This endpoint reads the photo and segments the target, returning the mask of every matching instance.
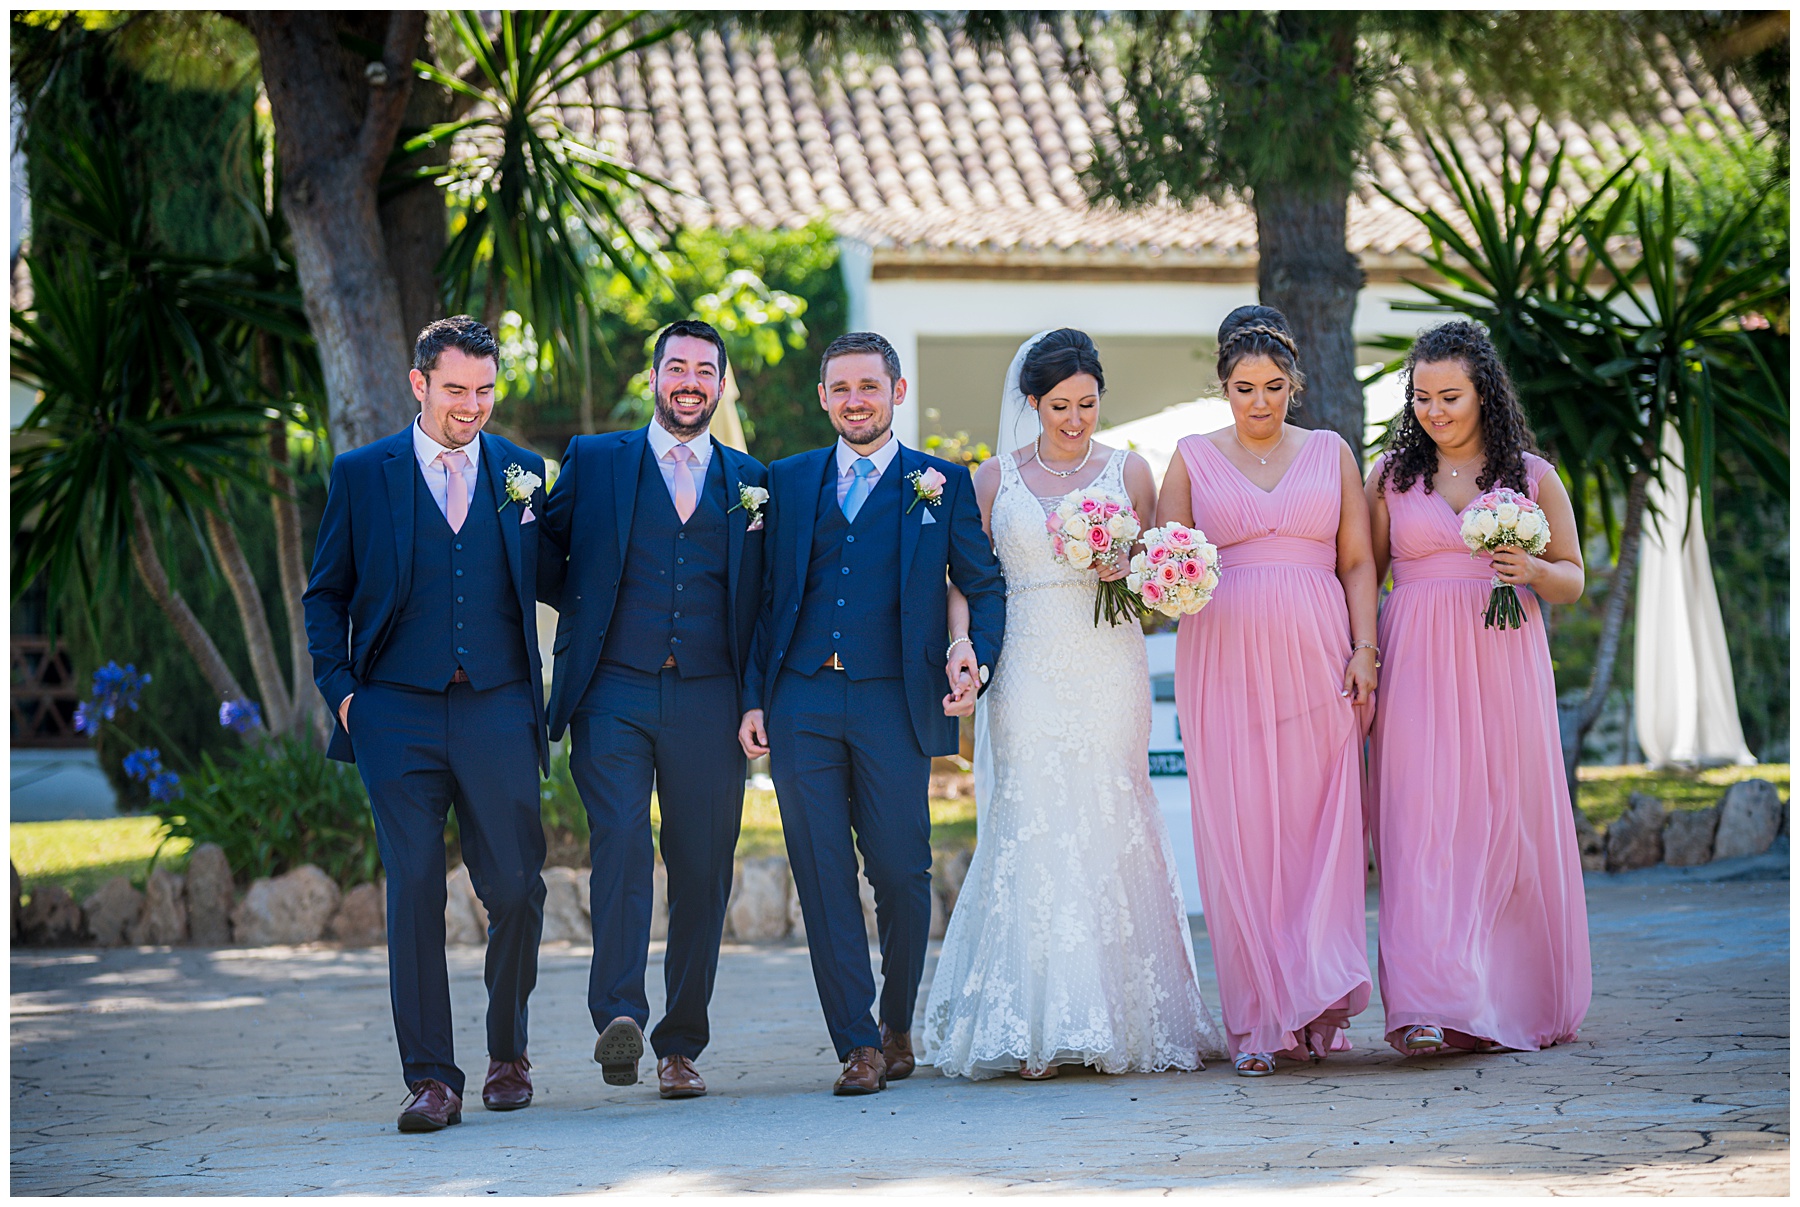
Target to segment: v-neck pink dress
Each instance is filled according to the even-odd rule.
[[[1470,555],[1460,538],[1460,516],[1421,480],[1404,493],[1387,490],[1394,585],[1379,616],[1383,660],[1371,758],[1368,814],[1380,876],[1379,974],[1388,1034],[1415,1025],[1436,1025],[1512,1049],[1531,1050],[1575,1038],[1591,999],[1590,951],[1577,838],[1564,774],[1552,669],[1544,620],[1535,594],[1518,591],[1526,622],[1517,630],[1485,629],[1481,618],[1491,589],[1491,557]],[[1550,463],[1527,454],[1527,476],[1533,500]]]
[[[1340,439],[1328,431],[1313,431],[1273,492],[1258,489],[1203,435],[1188,436],[1177,445],[1190,475],[1194,522],[1220,550],[1222,577],[1209,606],[1179,622],[1175,692],[1192,802],[1199,881],[1221,998],[1223,1023],[1234,1052],[1282,1052],[1301,1048],[1300,1029],[1312,1024],[1337,1051],[1351,1047],[1341,1029],[1368,1004],[1371,987],[1366,951],[1364,835],[1362,809],[1362,724],[1341,689],[1352,646],[1346,600],[1335,570],[1341,498]]]

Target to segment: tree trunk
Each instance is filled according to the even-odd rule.
[[[427,323],[445,315],[436,270],[447,245],[448,223],[444,192],[431,181],[412,184],[380,202],[379,215],[390,269],[397,286],[403,334],[410,343]],[[438,87],[414,87],[406,107],[400,132],[408,137],[455,118],[458,108],[455,94]],[[450,163],[451,140],[443,140],[395,166],[405,171]],[[428,41],[422,39],[415,57],[429,61],[434,58]]]
[[[406,108],[413,77],[409,64],[424,32],[424,13],[357,14],[293,11],[257,11],[244,17],[259,46],[262,71],[283,164],[281,203],[290,228],[307,317],[317,343],[326,382],[333,448],[340,453],[402,428],[414,410],[405,379],[409,361],[399,291],[390,268],[377,207],[377,186]],[[381,62],[369,62],[340,43],[341,32],[379,41],[385,47]]]
[[[1308,428],[1329,428],[1341,434],[1361,461],[1364,429],[1363,393],[1354,371],[1356,363],[1353,323],[1357,297],[1365,278],[1359,263],[1346,248],[1348,181],[1322,188],[1279,183],[1258,184],[1253,199],[1258,231],[1258,288],[1261,301],[1282,311],[1288,318],[1299,349],[1298,361],[1307,380],[1292,421]]]
[[[224,509],[226,501],[221,489],[217,509],[208,511],[204,518],[209,539],[236,604],[254,677],[258,685],[265,725],[274,734],[287,732],[291,718],[290,694],[284,683],[260,589],[233,525]]]
[[[1577,769],[1582,743],[1602,712],[1610,690],[1625,621],[1634,596],[1633,585],[1641,546],[1642,526],[1651,472],[1642,468],[1630,479],[1621,533],[1618,560],[1610,581],[1596,656],[1587,691],[1580,703],[1564,717],[1562,722],[1565,771],[1572,801],[1578,798]]]
[[[172,587],[156,549],[152,528],[137,487],[134,483],[131,488],[133,528],[132,553],[134,565],[152,598],[167,617],[195,661],[214,693],[222,701],[247,698],[213,641],[178,590]]]
[[[271,483],[274,489],[271,499],[277,549],[279,584],[288,627],[291,694],[288,732],[299,732],[310,727],[322,740],[327,720],[324,703],[312,684],[311,661],[304,619],[303,596],[308,580],[304,558],[303,537],[296,491],[287,469],[289,459],[284,419],[271,424]]]

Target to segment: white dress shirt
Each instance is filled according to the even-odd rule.
[[[675,473],[680,469],[691,471],[696,500],[702,494],[713,451],[713,443],[709,433],[705,431],[688,441],[682,442],[653,418],[647,426],[647,433],[650,449],[657,463],[673,504],[676,497]],[[684,442],[693,455],[691,470],[668,457],[669,451]]]
[[[855,479],[853,467],[856,460],[866,455],[855,451],[840,435],[836,443],[836,458],[838,471],[837,488],[837,498],[841,508]],[[900,448],[900,441],[890,434],[889,440],[872,453],[866,454],[874,467],[874,472],[869,475],[869,485],[871,493],[894,460]]]
[[[448,519],[448,471],[437,459],[441,453],[453,451],[424,433],[416,418],[412,426],[413,446],[427,488],[442,514]],[[461,450],[468,457],[469,465],[464,472],[466,488],[471,504],[475,491],[481,441],[479,435]]]

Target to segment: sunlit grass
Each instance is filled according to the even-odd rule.
[[[34,884],[52,882],[63,884],[79,902],[111,877],[124,875],[141,888],[149,872],[149,862],[163,838],[163,822],[153,815],[104,819],[43,822],[15,822],[11,824],[10,855],[28,892]],[[159,863],[178,870],[186,864],[190,841],[176,838],[163,847]]]
[[[1644,765],[1584,766],[1577,770],[1581,786],[1579,804],[1596,825],[1603,826],[1624,813],[1631,793],[1640,792],[1659,798],[1670,809],[1701,809],[1715,804],[1730,784],[1750,779],[1765,779],[1774,785],[1785,802],[1789,796],[1789,764],[1764,764],[1745,767],[1720,767],[1697,772],[1667,771],[1650,772]]]

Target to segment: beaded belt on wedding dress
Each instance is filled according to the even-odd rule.
[[[1011,598],[1015,596],[1034,591],[1050,588],[1085,587],[1091,585],[1089,581],[1084,579],[1051,581],[1024,585],[1017,587],[1008,587],[1006,591],[1006,597]]]

